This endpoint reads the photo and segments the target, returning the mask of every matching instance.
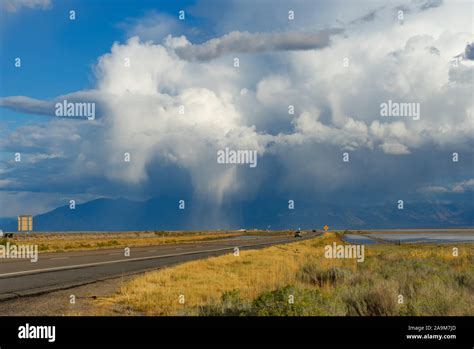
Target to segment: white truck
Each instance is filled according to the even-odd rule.
[[[4,234],[3,230],[0,229],[0,238],[11,238],[13,237],[13,233],[11,233],[5,232]]]

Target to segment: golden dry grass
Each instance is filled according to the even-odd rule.
[[[185,308],[195,308],[218,302],[223,292],[239,289],[244,299],[253,299],[263,291],[280,287],[294,281],[297,271],[304,262],[315,257],[315,242],[311,240],[266,248],[262,250],[242,251],[238,257],[231,254],[187,263],[155,272],[151,272],[135,279],[122,287],[119,294],[109,299],[102,300],[102,305],[108,306],[117,305],[126,312],[150,315],[173,315],[180,314],[184,307],[179,301],[179,295],[185,295]],[[336,240],[335,236],[327,234],[323,241],[328,243]],[[322,248],[322,244],[318,243],[318,247]],[[328,263],[326,259],[321,263]]]
[[[49,252],[60,252],[71,251],[92,250],[112,248],[137,247],[167,244],[184,243],[192,243],[239,236],[244,234],[235,232],[223,233],[200,232],[192,233],[150,233],[139,232],[135,233],[101,233],[79,234],[72,233],[54,234],[32,234],[27,238],[20,236],[14,239],[11,239],[11,243],[21,243],[36,244],[40,253]]]
[[[228,255],[190,262],[154,272],[147,273],[128,282],[113,296],[97,301],[98,313],[107,314],[180,315],[199,315],[202,308],[218,304],[222,301],[222,294],[238,289],[240,298],[245,302],[251,302],[263,293],[278,289],[287,285],[294,285],[308,289],[315,289],[314,285],[309,286],[298,275],[304,265],[312,265],[324,271],[340,266],[353,272],[351,281],[342,285],[323,284],[318,287],[319,292],[339,306],[356,285],[362,295],[370,291],[374,282],[397,293],[404,287],[411,287],[403,277],[409,272],[414,276],[410,282],[416,282],[418,263],[427,268],[438,268],[443,280],[433,280],[454,297],[461,297],[459,304],[468,304],[474,299],[471,291],[455,288],[456,294],[452,293],[453,288],[449,288],[455,272],[461,272],[468,277],[472,277],[474,272],[472,266],[474,248],[472,244],[459,245],[460,257],[452,257],[452,246],[428,245],[374,245],[366,246],[365,263],[358,263],[354,260],[342,259],[328,259],[324,257],[324,246],[335,242],[342,243],[337,234],[327,233],[322,237],[315,239],[250,251],[241,251],[240,256]],[[421,312],[430,313],[423,307],[433,301],[423,288],[415,305],[421,309],[397,308],[400,314]],[[451,313],[474,312],[474,306],[460,306]],[[180,305],[180,295],[184,296],[185,303]],[[346,310],[341,309],[338,314],[345,314]],[[432,307],[445,306],[436,304]]]

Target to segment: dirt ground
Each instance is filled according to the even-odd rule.
[[[64,316],[87,315],[120,315],[114,314],[112,310],[97,308],[96,300],[114,294],[121,286],[125,282],[138,275],[136,274],[107,280],[81,286],[65,290],[62,290],[36,296],[18,298],[2,302],[0,302],[0,316]],[[75,304],[70,304],[70,298],[73,294],[76,298]]]

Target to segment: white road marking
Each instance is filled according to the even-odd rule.
[[[67,259],[70,257],[56,257],[52,258],[49,258],[49,260],[60,260]]]

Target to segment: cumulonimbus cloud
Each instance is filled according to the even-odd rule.
[[[231,194],[243,191],[256,178],[243,167],[222,166],[216,162],[216,150],[225,148],[257,150],[259,156],[281,160],[290,175],[283,185],[284,189],[297,187],[308,172],[319,186],[335,188],[351,181],[339,168],[340,150],[357,152],[361,149],[374,149],[366,157],[385,159],[385,154],[417,156],[417,149],[434,146],[455,151],[469,150],[472,133],[472,81],[467,60],[454,67],[449,61],[454,54],[459,53],[472,38],[464,29],[470,24],[466,10],[448,7],[442,10],[430,9],[420,21],[406,21],[400,29],[391,12],[380,11],[378,16],[386,16],[389,20],[379,23],[372,21],[362,23],[360,31],[347,31],[347,36],[337,35],[330,31],[297,33],[259,33],[234,32],[200,44],[191,44],[186,37],[168,37],[163,44],[155,44],[135,37],[122,44],[114,43],[111,52],[100,57],[96,68],[98,85],[90,96],[100,99],[105,111],[102,123],[68,123],[63,120],[50,122],[57,132],[53,133],[51,127],[35,130],[35,137],[9,136],[8,143],[15,149],[21,148],[21,141],[39,143],[38,139],[54,140],[55,151],[57,144],[75,146],[73,151],[65,149],[70,158],[78,158],[74,172],[98,177],[106,175],[111,181],[142,185],[155,182],[152,169],[157,163],[175,166],[188,172],[197,197],[222,202]],[[389,100],[420,103],[422,112],[421,119],[380,116],[380,103]],[[212,60],[226,54],[277,51],[299,51],[279,56],[276,62],[270,57],[256,57],[248,65],[253,69],[235,69],[229,60]],[[31,112],[46,110],[52,106],[51,101],[41,101],[19,96],[0,99],[0,105]],[[452,22],[438,22],[444,11],[453,11]],[[82,101],[87,97],[78,92],[65,97]],[[67,134],[79,135],[76,141],[60,138]],[[280,65],[270,73],[264,68],[271,63]],[[131,166],[124,162],[123,153],[131,154]],[[366,169],[362,169],[353,176],[365,177]],[[342,65],[345,57],[351,57],[349,66]],[[421,35],[430,27],[434,35]],[[426,48],[437,47],[437,54],[433,54]],[[310,155],[300,151],[305,147],[312,150]],[[130,59],[130,66],[124,67],[125,58]],[[294,116],[288,109],[290,104],[295,108]],[[259,159],[259,169],[267,165]],[[367,176],[369,182],[380,178]],[[41,153],[51,153],[49,148]]]
[[[177,55],[181,58],[190,61],[208,61],[227,54],[236,53],[254,53],[270,51],[291,51],[320,49],[329,46],[331,36],[340,33],[343,29],[329,29],[313,32],[294,32],[272,33],[252,33],[235,31],[220,37],[212,39],[201,44],[188,44],[176,49]]]

